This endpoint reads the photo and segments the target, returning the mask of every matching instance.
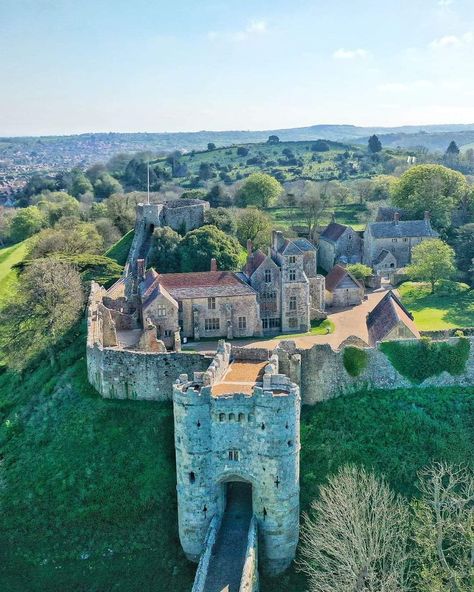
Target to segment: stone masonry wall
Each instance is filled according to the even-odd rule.
[[[374,348],[367,348],[367,366],[357,378],[349,375],[344,366],[343,359],[343,350],[335,351],[328,345],[315,345],[311,349],[293,350],[301,355],[301,378],[300,385],[303,404],[311,405],[334,397],[367,388],[376,389],[392,389],[413,387],[412,383],[395,369],[380,348],[379,344]],[[437,376],[430,377],[417,386],[421,388],[444,386],[472,386],[474,382],[474,338],[469,338],[471,345],[469,357],[466,366],[466,370],[463,374],[455,376],[445,372]],[[290,369],[289,361],[292,357],[291,346],[288,346],[290,353],[284,349],[278,350],[282,372]],[[457,343],[457,338],[451,338],[450,343]],[[409,342],[418,342],[414,339]],[[407,343],[408,339],[402,342]]]

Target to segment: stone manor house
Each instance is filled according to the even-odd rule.
[[[267,254],[260,250],[254,250],[250,240],[247,246],[247,262],[242,272],[219,271],[215,260],[210,261],[209,271],[203,272],[159,274],[159,270],[145,268],[153,230],[164,221],[176,228],[183,225],[188,230],[203,224],[205,203],[195,199],[183,206],[178,199],[178,203],[138,206],[136,228],[125,276],[109,291],[122,299],[122,313],[130,316],[127,320],[114,314],[114,321],[118,330],[130,328],[148,330],[148,336],[140,345],[151,350],[159,348],[155,341],[161,342],[169,349],[178,348],[182,338],[197,340],[204,338],[245,338],[285,332],[307,332],[313,319],[324,318],[325,287],[323,276],[317,273],[317,248],[309,241],[303,238],[289,239],[275,230]]]

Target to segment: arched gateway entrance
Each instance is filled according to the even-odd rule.
[[[252,515],[252,483],[236,478],[239,480],[226,480],[220,484],[223,507],[224,508],[222,522],[216,542],[213,548],[206,583],[206,592],[219,592],[226,590],[238,592],[240,584],[245,558],[249,528]]]

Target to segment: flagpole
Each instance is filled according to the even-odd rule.
[[[147,204],[150,205],[150,178],[149,159],[147,162]]]

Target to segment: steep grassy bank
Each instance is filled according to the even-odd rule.
[[[0,449],[1,455],[0,581],[5,592],[114,591],[189,591],[195,568],[183,558],[178,539],[171,405],[143,402],[102,400],[88,385],[85,370],[83,325],[71,334],[62,345],[57,368],[53,369],[42,359],[22,377],[5,372],[0,375]],[[415,494],[416,471],[433,459],[473,462],[474,440],[474,389],[410,390],[394,392],[363,393],[333,400],[304,411],[302,420],[301,495],[302,509],[307,509],[320,484],[343,463],[351,462],[374,468],[377,473],[385,473],[392,487],[409,497]],[[305,580],[293,570],[276,580],[263,580],[263,591],[305,591]]]

